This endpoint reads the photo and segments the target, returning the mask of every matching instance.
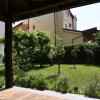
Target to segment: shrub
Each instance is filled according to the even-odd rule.
[[[74,47],[75,46],[65,46],[64,48],[65,50],[64,61],[62,62],[67,63],[72,63],[72,59],[73,57],[71,53],[71,52]]]
[[[5,39],[5,36],[1,35],[0,38],[0,43],[4,43]]]
[[[0,88],[2,88],[3,87],[5,83],[4,82],[4,78],[0,77]]]
[[[20,76],[20,74],[17,78],[16,76],[15,83],[16,85],[30,88],[35,88],[41,90],[48,88],[47,87],[45,81],[46,78],[42,75],[40,74],[38,75],[34,75],[30,76],[26,75]]]
[[[45,82],[45,77],[42,75],[38,75],[35,80],[36,86],[37,89],[42,90],[46,89],[47,87],[46,83]]]
[[[86,86],[85,91],[85,95],[92,97],[96,97],[100,98],[100,76],[95,75],[95,78],[89,81]]]
[[[62,62],[67,63],[81,63],[84,64],[82,63],[89,64],[100,64],[100,59],[99,61],[100,55],[100,48],[97,44],[93,43],[92,44],[84,43],[86,44],[81,44],[69,46],[65,46],[65,48],[64,61]],[[73,50],[75,52],[73,57]]]
[[[57,81],[55,83],[54,90],[64,93],[66,93],[67,92],[69,87],[67,78],[63,77],[59,77]]]
[[[22,70],[26,71],[30,69],[34,68],[34,64],[38,64],[36,63],[40,64],[40,67],[42,67],[42,65],[46,63],[46,64],[50,62],[49,59],[49,57],[52,57],[48,55],[50,55],[51,48],[51,44],[52,46],[51,40],[48,33],[44,32],[30,32],[20,31],[16,31],[13,35],[13,58],[12,56],[13,60],[13,63],[16,65]]]
[[[45,76],[41,74],[32,75],[30,76],[26,74],[22,75],[20,77],[16,77],[15,82],[16,85],[24,87],[33,88],[40,90],[48,89],[53,90],[55,90],[63,93],[67,92],[69,87],[67,78],[65,77],[60,77],[62,76],[59,77],[56,75]]]

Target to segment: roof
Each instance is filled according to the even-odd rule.
[[[73,19],[74,17],[74,16],[70,10],[69,8],[69,12],[72,17]]]
[[[84,31],[77,30],[67,29],[63,29],[63,31],[67,31],[74,32],[81,32],[82,33]]]
[[[100,0],[0,0],[0,20],[5,21],[5,16],[10,15],[12,18],[13,22],[16,21],[24,19],[31,17],[33,17],[45,14],[56,11],[63,10],[67,9],[81,6],[94,3],[100,2]]]
[[[100,32],[100,30],[97,29],[97,27],[92,27],[94,28],[87,29],[82,31],[78,30],[67,29],[63,29],[63,31],[67,31],[76,32],[80,32],[84,34],[92,34],[96,32]]]
[[[99,32],[99,30],[97,30],[97,27],[93,27],[95,28],[91,28],[83,31],[83,34],[92,34],[96,32]]]

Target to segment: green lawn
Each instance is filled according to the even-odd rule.
[[[82,90],[86,84],[86,81],[87,83],[90,79],[91,80],[95,78],[95,74],[96,75],[100,76],[100,67],[99,66],[89,65],[82,65],[80,64],[76,65],[76,69],[73,69],[73,65],[67,64],[68,65],[64,64],[62,65],[61,66],[61,75],[63,75],[67,77],[69,81],[70,87],[72,87],[76,86],[81,88]],[[49,67],[33,71],[32,70],[28,72],[28,75],[39,74],[48,75],[53,74],[57,74],[57,67],[59,66],[55,65],[50,67]]]
[[[86,65],[78,64],[76,65],[76,69],[73,69],[73,65],[69,64],[64,64],[62,65],[61,66],[61,75],[66,76],[68,79],[70,86],[70,87],[74,87],[76,86],[80,88],[81,89],[83,89],[86,83],[87,82],[91,79],[94,79],[95,75],[99,75],[100,77],[100,67],[98,66],[90,65]],[[28,75],[39,74],[48,75],[57,74],[57,70],[58,66],[56,65],[52,66],[49,67],[36,70],[31,70],[27,72]],[[0,65],[0,85],[2,85],[2,81],[4,80],[4,66],[2,65]]]

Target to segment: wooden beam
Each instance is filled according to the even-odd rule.
[[[25,7],[29,9],[24,9],[26,8],[19,10],[21,11],[16,11],[12,14],[13,18],[13,21],[26,19],[26,18],[39,16],[45,14],[51,13],[57,11],[68,9],[81,6],[90,4],[99,2],[100,0],[60,0],[60,1],[53,3],[47,5],[45,1],[45,3],[41,6],[40,5],[37,9],[36,5],[32,4],[29,6],[27,6]],[[47,2],[48,4],[49,0]],[[35,9],[34,7],[35,5]]]
[[[5,88],[11,88],[13,85],[13,78],[12,65],[12,18],[8,15],[6,15],[5,20]]]

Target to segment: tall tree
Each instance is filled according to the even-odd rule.
[[[50,51],[51,47],[51,39],[48,33],[46,32],[38,32],[37,35],[38,42],[37,49],[37,54],[40,65],[40,69],[41,68],[43,67],[44,59],[47,60],[44,58],[48,58],[49,56]]]

